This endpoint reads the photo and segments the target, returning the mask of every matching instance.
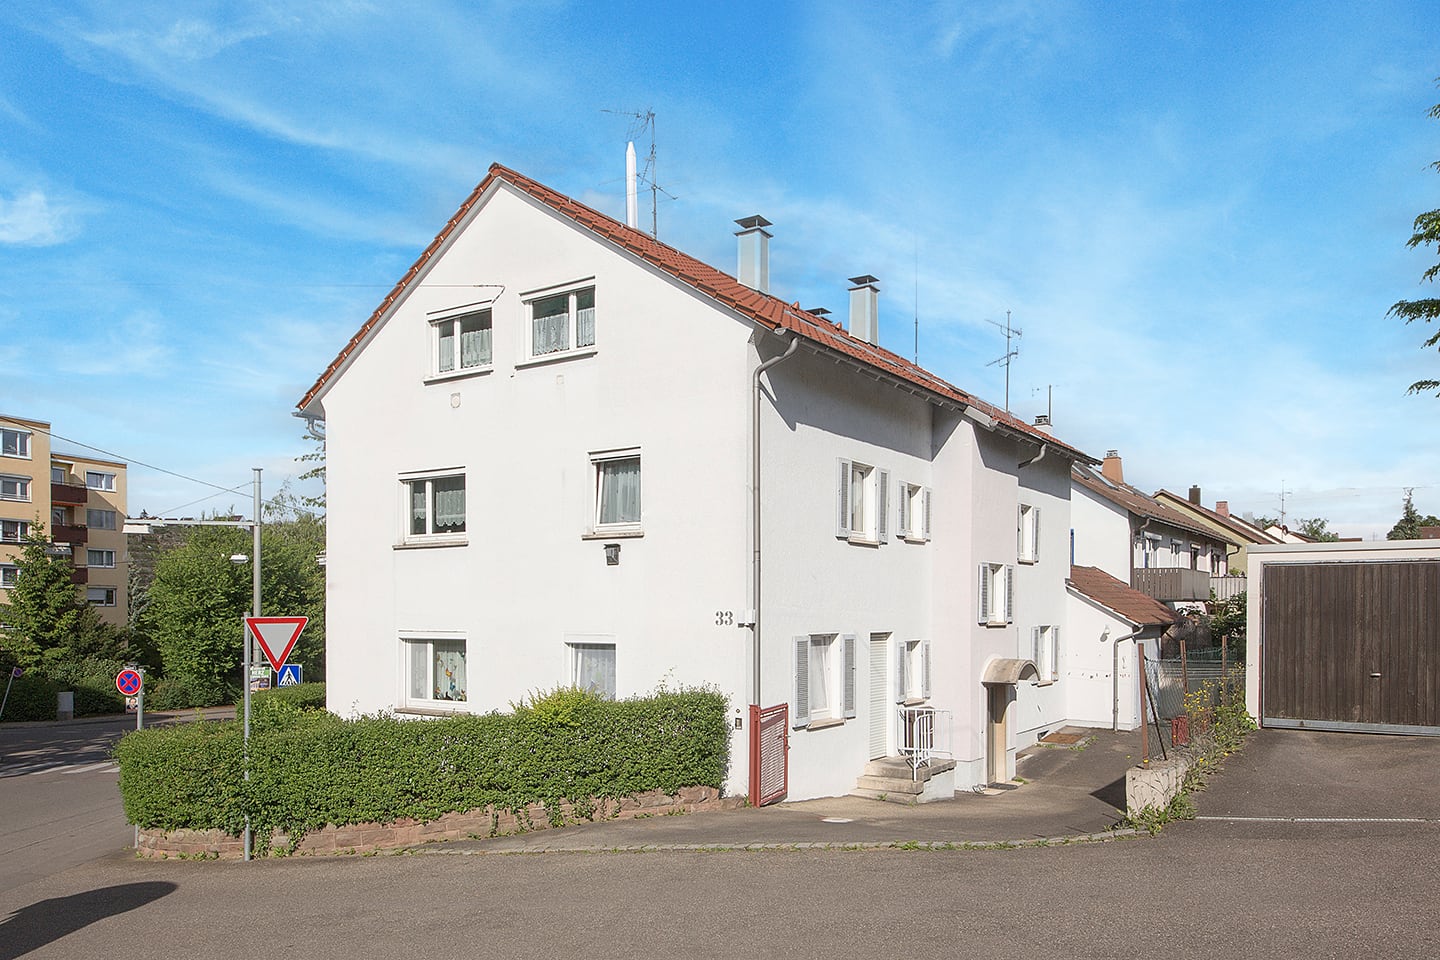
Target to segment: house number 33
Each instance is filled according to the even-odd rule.
[[[715,611],[715,625],[720,626],[728,626],[733,624],[733,612],[727,610]]]

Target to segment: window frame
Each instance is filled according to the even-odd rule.
[[[86,528],[111,531],[118,529],[118,512],[110,509],[86,508]],[[93,515],[98,515],[102,518],[100,523],[95,523]]]
[[[25,543],[29,538],[31,522],[12,518],[2,518],[0,522],[0,543]],[[5,525],[12,525],[16,531],[16,535],[12,537],[5,534]]]
[[[890,471],[877,465],[848,458],[837,458],[837,518],[836,537],[858,545],[883,546],[888,540]],[[859,504],[855,503],[857,490],[859,494]]]
[[[998,627],[1014,623],[1014,565],[982,562],[978,566],[977,601],[977,621],[981,626]]]
[[[0,455],[8,458],[29,460],[33,459],[33,431],[22,427],[0,427]],[[5,439],[6,435],[14,435],[16,452],[12,453],[5,451]]]
[[[469,638],[465,632],[437,630],[433,631],[402,631],[398,634],[399,646],[399,674],[400,686],[398,703],[400,712],[451,713],[466,712],[469,708],[468,656]],[[448,646],[460,645],[460,655],[466,666],[463,695],[457,699],[415,695],[411,691],[415,681],[415,652],[423,646],[425,650],[426,673],[424,677],[424,689],[433,692],[435,688],[436,643]]]
[[[1017,562],[1027,564],[1038,563],[1039,555],[1041,507],[1036,504],[1019,503],[1017,509]]]
[[[644,507],[644,460],[640,446],[607,450],[593,451],[588,454],[592,481],[592,504],[589,512],[590,520],[588,532],[592,536],[637,535],[643,531]],[[606,493],[606,472],[608,467],[634,460],[637,468],[638,486],[634,518],[607,522],[603,521],[607,504]]]
[[[445,381],[488,373],[494,369],[495,349],[495,311],[491,302],[472,304],[432,312],[427,316],[429,345],[426,382]],[[489,349],[487,358],[470,365],[464,365],[463,346],[464,326],[467,321],[482,319],[486,322],[480,329],[489,332]],[[454,340],[451,369],[442,369],[442,345],[445,338],[442,329],[449,326]]]
[[[468,543],[468,489],[467,472],[462,466],[426,471],[409,472],[399,475],[399,547],[464,545]],[[459,530],[435,531],[435,481],[440,480],[452,480],[458,478],[461,482],[463,513]],[[425,532],[413,532],[414,488],[416,484],[425,484]]]
[[[517,365],[523,366],[592,355],[596,352],[598,339],[597,318],[598,292],[594,276],[520,294],[524,327],[522,358]],[[536,307],[542,302],[555,300],[566,297],[564,346],[537,351],[536,336]],[[588,327],[589,342],[582,345],[581,312],[589,310]],[[588,293],[590,302],[588,307],[579,306],[581,298]],[[558,313],[545,314],[545,319],[562,316]]]
[[[913,638],[897,642],[895,676],[896,684],[895,695],[896,703],[904,705],[916,705],[931,698],[931,642],[929,638]]]
[[[32,502],[31,487],[34,479],[26,476],[0,474],[0,500],[15,502]],[[16,492],[11,495],[4,494],[3,486],[6,482],[10,483]]]
[[[0,563],[0,589],[12,589],[17,585],[20,574],[20,568],[18,564]]]
[[[1043,686],[1055,683],[1059,680],[1060,636],[1061,629],[1059,625],[1047,624],[1032,626],[1031,639],[1031,658],[1037,668],[1037,676],[1033,682],[1036,686]]]
[[[566,636],[565,643],[567,677],[569,685],[577,689],[585,689],[606,700],[613,701],[618,699],[618,648],[613,636],[577,636]],[[608,670],[602,663],[603,681],[608,681],[608,687],[597,688],[593,685],[582,685],[582,669],[586,654],[591,651],[608,651],[609,657]]]
[[[87,556],[86,568],[111,569],[116,567],[116,551],[112,549],[100,548],[91,548],[87,547],[86,552]],[[97,563],[92,557],[96,554],[102,555],[102,561]],[[108,555],[109,562],[104,562],[105,555]]]
[[[89,606],[96,607],[112,608],[118,606],[118,588],[105,586],[86,586],[86,602]],[[102,593],[102,598],[98,601],[91,595],[97,592]]]
[[[116,492],[117,473],[94,470],[86,470],[85,475],[85,485],[88,489],[103,492]],[[92,478],[98,478],[98,482],[92,483]]]
[[[842,724],[858,716],[856,690],[857,677],[858,637],[854,634],[841,634],[832,632],[796,636],[792,638],[792,727],[816,730]],[[812,697],[816,669],[826,674],[827,691],[833,691],[833,700],[826,704],[822,712],[816,711]],[[818,666],[814,662],[816,649],[823,651]]]
[[[898,487],[898,522],[897,537],[909,543],[927,543],[931,538],[932,488],[901,481]],[[919,515],[919,523],[914,519]]]

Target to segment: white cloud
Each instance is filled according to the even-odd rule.
[[[33,189],[9,199],[0,197],[0,243],[27,246],[49,246],[62,243],[74,236],[78,229],[74,211],[65,205],[52,202],[43,191]]]

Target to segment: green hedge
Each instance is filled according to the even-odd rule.
[[[723,788],[728,766],[727,702],[713,690],[680,690],[612,703],[587,697],[566,700],[563,711],[543,709],[549,697],[509,714],[466,715],[421,721],[378,715],[345,720],[271,696],[261,698],[252,723],[250,782],[243,782],[240,724],[197,722],[131,733],[116,746],[121,791],[128,820],[146,828],[220,828],[238,836],[248,808],[260,844],[277,827],[297,843],[306,832],[326,826],[412,818],[428,822],[446,813],[488,806],[517,811],[536,801],[545,803],[558,823],[557,801],[583,802],[589,797],[620,797],[655,789],[673,793],[690,784]]]
[[[87,661],[71,666],[58,666],[47,674],[33,668],[14,680],[0,720],[9,721],[55,720],[57,715],[57,692],[73,691],[75,716],[90,716],[125,712],[124,700],[115,687],[115,677],[124,665],[105,661]],[[0,671],[0,697],[4,692],[10,670],[6,668]]]
[[[283,702],[303,710],[324,710],[326,705],[326,687],[324,682],[309,682],[287,687],[276,687],[255,693],[252,698],[252,709],[262,701],[268,703]]]

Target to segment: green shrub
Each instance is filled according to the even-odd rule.
[[[9,693],[1,720],[8,721],[56,720],[57,704],[56,694],[62,688],[52,680],[32,670],[27,670],[22,676],[15,678],[9,687]],[[9,682],[7,669],[0,679]],[[4,696],[4,687],[0,685],[0,696]]]
[[[613,702],[563,693],[539,695],[512,714],[461,715],[419,722],[381,715],[345,720],[267,695],[252,719],[250,782],[244,782],[240,765],[241,731],[237,722],[187,724],[130,734],[115,748],[127,818],[145,828],[216,827],[238,834],[247,809],[261,842],[277,827],[297,843],[306,832],[326,826],[411,818],[428,822],[448,812],[491,806],[516,811],[542,801],[558,823],[560,801],[583,802],[592,797],[619,797],[655,789],[671,793],[689,784],[723,787],[728,766],[729,733],[724,695],[712,690],[684,690]]]
[[[236,703],[241,693],[239,683],[218,682],[212,683],[192,681],[184,678],[164,677],[153,680],[146,678],[146,710],[180,710],[196,707],[205,707]]]
[[[270,703],[283,702],[305,710],[326,710],[326,688],[324,682],[311,682],[288,687],[277,687],[258,692],[252,696],[252,709],[261,702]]]

